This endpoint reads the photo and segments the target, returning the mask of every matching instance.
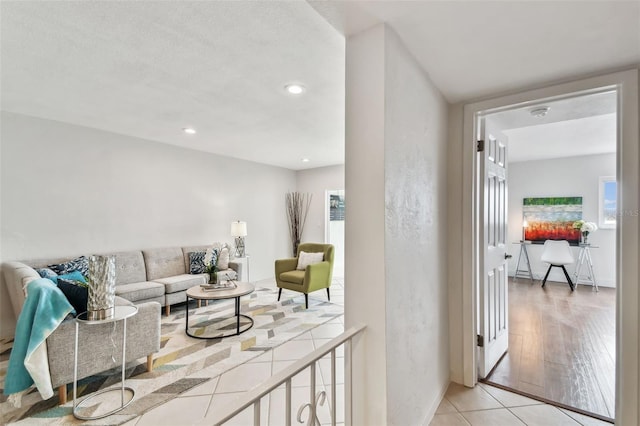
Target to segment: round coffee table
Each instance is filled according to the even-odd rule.
[[[186,293],[186,300],[187,304],[185,326],[185,331],[187,335],[195,338],[206,339],[211,339],[234,336],[243,333],[252,328],[254,322],[252,318],[246,315],[240,314],[240,297],[252,293],[255,289],[254,284],[243,282],[237,282],[237,287],[233,289],[215,290],[205,290],[198,285],[188,289]],[[228,325],[230,319],[235,319],[236,327],[233,333],[227,333],[221,328],[215,328],[208,322],[204,325],[195,325],[190,328],[201,330],[206,328],[210,330],[213,329],[217,332],[213,335],[204,333],[204,330],[196,334],[190,332],[189,321],[189,309],[188,305],[189,299],[200,300],[212,300],[231,299],[235,299],[235,312],[234,316],[215,319],[218,324]],[[247,320],[241,327],[241,317]]]

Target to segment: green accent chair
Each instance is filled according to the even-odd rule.
[[[320,252],[324,253],[324,260],[319,263],[308,265],[305,270],[297,270],[298,258],[294,258],[280,259],[275,261],[275,274],[277,285],[279,289],[278,298],[278,302],[280,300],[282,289],[286,289],[300,292],[305,294],[305,305],[308,309],[308,293],[326,288],[328,300],[330,300],[330,295],[329,288],[331,284],[334,258],[334,246],[330,244],[308,243],[303,243],[298,246],[298,257],[302,251],[309,253],[316,253]]]

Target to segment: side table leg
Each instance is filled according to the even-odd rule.
[[[73,391],[73,410],[74,414],[77,404],[76,400],[77,398],[77,379],[78,357],[78,341],[79,323],[75,320],[75,329],[74,364],[74,368]]]
[[[121,407],[124,407],[124,399],[125,389],[124,385],[125,381],[125,375],[126,353],[126,344],[127,324],[127,320],[128,319],[124,318],[123,323],[123,332],[122,355],[122,362],[121,385]]]

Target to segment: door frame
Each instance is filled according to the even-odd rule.
[[[607,90],[616,90],[618,99],[617,122],[617,154],[618,205],[619,213],[616,231],[617,244],[616,263],[616,414],[617,424],[638,424],[640,417],[638,406],[640,399],[640,378],[639,299],[640,294],[638,286],[640,276],[638,267],[639,249],[639,172],[640,166],[638,102],[638,68],[627,70],[540,88],[464,105],[463,114],[463,137],[462,240],[463,358],[463,384],[472,388],[477,382],[476,335],[477,326],[478,246],[477,178],[476,155],[477,118],[482,115],[536,104],[544,100],[548,101],[583,94],[596,93]]]

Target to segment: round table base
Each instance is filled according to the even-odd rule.
[[[135,395],[135,391],[129,387],[124,387],[124,389],[119,387],[117,388],[103,389],[103,390],[96,392],[80,401],[73,409],[73,416],[78,419],[85,420],[94,420],[103,418],[109,416],[118,412],[123,409],[130,404],[133,400]],[[102,394],[110,392],[117,392],[121,392],[128,391],[131,395],[130,399],[125,403],[123,403],[113,410],[99,415],[88,416],[84,416],[78,413],[78,410],[82,408],[81,405],[86,402]],[[124,399],[124,393],[120,396]],[[84,407],[88,409],[90,407]]]

